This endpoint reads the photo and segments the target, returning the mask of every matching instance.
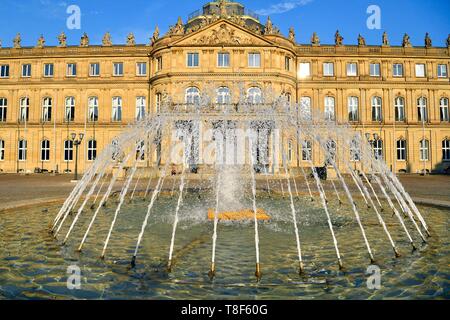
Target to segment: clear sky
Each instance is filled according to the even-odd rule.
[[[286,35],[290,26],[295,27],[298,42],[309,43],[312,32],[317,31],[322,43],[334,43],[334,33],[339,29],[347,44],[355,44],[359,33],[365,36],[368,44],[380,44],[383,31],[387,30],[391,44],[399,45],[405,32],[409,33],[413,45],[423,46],[425,33],[429,31],[435,46],[443,46],[450,31],[450,0],[260,0],[256,1],[242,0],[241,2],[249,9],[261,13],[261,19],[264,23],[269,13],[274,23]],[[100,44],[103,34],[107,31],[111,32],[114,43],[124,43],[128,32],[135,32],[137,43],[147,43],[157,24],[164,35],[169,26],[175,23],[179,15],[186,21],[188,14],[202,7],[208,1],[202,0],[50,0],[0,0],[0,10],[2,17],[0,21],[0,37],[4,47],[12,46],[12,40],[17,32],[22,33],[22,46],[34,46],[41,33],[45,36],[48,45],[57,45],[56,36],[63,30],[68,37],[68,44],[77,45],[83,32],[87,32],[91,40],[91,44]],[[66,12],[68,5],[78,5],[81,10],[81,30],[68,30],[65,22],[69,16]],[[370,5],[378,5],[381,10],[381,30],[368,30],[366,23],[369,16],[366,11]]]

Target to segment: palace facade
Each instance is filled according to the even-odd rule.
[[[14,39],[12,48],[0,48],[0,170],[4,172],[34,172],[35,168],[61,172],[75,170],[75,148],[70,134],[85,134],[79,150],[79,170],[85,171],[102,149],[131,124],[148,113],[159,113],[164,99],[170,96],[174,104],[191,104],[196,102],[203,91],[213,88],[217,98],[214,105],[235,104],[244,88],[250,102],[256,105],[262,103],[262,95],[268,88],[305,108],[321,111],[325,117],[339,124],[350,123],[357,132],[375,134],[379,137],[374,143],[375,152],[382,156],[393,171],[415,173],[425,169],[431,172],[441,172],[450,167],[449,77],[450,51],[450,38],[441,46],[434,46],[427,34],[423,46],[412,46],[407,35],[400,46],[391,45],[386,33],[380,45],[368,45],[360,35],[356,45],[348,45],[337,31],[334,45],[322,45],[317,34],[312,35],[310,44],[297,44],[293,28],[286,37],[269,21],[261,23],[258,17],[238,3],[223,0],[206,4],[201,10],[190,15],[186,23],[181,19],[161,38],[157,28],[149,44],[136,44],[132,33],[123,45],[113,44],[109,34],[105,34],[101,45],[92,45],[86,33],[77,46],[68,45],[64,33],[58,36],[59,46],[47,47],[42,36],[34,47],[22,47],[20,34]],[[289,139],[286,143],[291,167],[307,166],[301,147]],[[323,158],[317,148],[311,145],[314,163],[323,166]],[[154,166],[158,157],[151,152],[140,166]]]

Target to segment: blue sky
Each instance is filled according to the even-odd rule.
[[[387,31],[392,44],[400,44],[405,31],[410,35],[413,45],[423,46],[424,32],[430,32],[434,45],[442,47],[450,31],[450,0],[266,0],[255,1],[242,0],[248,9],[265,14],[269,13],[274,22],[286,35],[290,26],[296,27],[297,41],[308,44],[313,31],[317,31],[322,43],[333,43],[336,29],[340,30],[345,39],[344,43],[355,44],[359,32],[365,36],[368,44],[380,44],[383,31]],[[164,34],[170,25],[174,24],[179,15],[185,21],[189,13],[201,8],[208,1],[202,0],[131,0],[123,1],[101,0],[0,0],[0,11],[2,15],[0,22],[0,38],[5,48],[11,46],[12,40],[17,32],[22,33],[22,46],[34,46],[40,34],[44,35],[48,45],[57,45],[56,36],[62,31],[66,32],[69,44],[73,45],[78,44],[82,33],[87,32],[91,39],[91,43],[99,44],[104,33],[108,30],[112,35],[114,43],[124,43],[128,32],[134,32],[138,43],[147,43],[157,24]],[[81,30],[68,30],[66,26],[67,7],[74,4],[81,8]],[[365,12],[370,5],[378,5],[381,9],[381,30],[369,30],[365,24],[369,15]],[[262,14],[261,19],[265,22],[266,16]]]

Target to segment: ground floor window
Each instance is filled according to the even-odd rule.
[[[449,139],[445,139],[442,143],[442,149],[443,157],[443,161],[450,161],[450,141]]]
[[[69,161],[73,161],[73,141],[71,140],[65,140],[64,143],[64,161],[69,162]]]
[[[406,140],[401,139],[397,141],[397,160],[402,161],[406,161],[407,156],[406,151]]]
[[[5,142],[4,140],[0,140],[0,161],[3,161],[5,158]]]
[[[19,141],[18,146],[18,160],[21,161],[26,161],[27,157],[27,141],[23,139]]]
[[[353,162],[357,162],[361,160],[361,154],[360,145],[358,141],[354,139],[353,139],[350,144],[350,160]]]
[[[420,141],[420,160],[423,161],[428,161],[429,159],[429,141],[427,140],[424,140]]]
[[[375,158],[378,159],[383,159],[383,141],[380,139],[378,139],[374,141],[374,147],[373,149]]]
[[[49,161],[50,159],[50,141],[48,140],[44,140],[42,141],[41,142],[41,161]]]
[[[304,141],[302,145],[302,160],[305,161],[311,161],[312,159],[312,142],[310,141]]]
[[[92,161],[96,160],[97,154],[97,141],[92,139],[88,141],[88,161]]]

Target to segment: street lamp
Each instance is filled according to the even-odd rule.
[[[75,167],[74,181],[78,181],[78,149],[82,142],[84,137],[84,134],[82,133],[79,134],[79,139],[76,139],[77,137],[76,133],[72,133],[71,136],[72,141],[76,148]]]

